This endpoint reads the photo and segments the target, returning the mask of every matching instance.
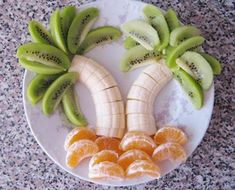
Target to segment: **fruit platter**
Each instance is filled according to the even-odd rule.
[[[163,10],[156,6],[135,1],[121,1],[117,4],[115,0],[103,0],[80,6],[70,5],[53,10],[48,20],[48,28],[36,20],[31,20],[28,25],[28,31],[31,37],[31,41],[18,47],[16,56],[20,65],[26,69],[23,84],[23,98],[26,117],[32,132],[40,146],[55,163],[65,170],[81,179],[104,185],[117,186],[133,185],[159,179],[184,163],[200,143],[208,127],[213,109],[214,97],[214,91],[213,78],[221,72],[221,65],[217,59],[203,50],[203,44],[206,40],[196,26],[181,23],[179,14],[171,8]]]

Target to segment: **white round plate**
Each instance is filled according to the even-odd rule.
[[[61,167],[73,175],[85,180],[100,184],[114,186],[121,186],[134,185],[147,182],[154,179],[150,178],[140,178],[131,180],[117,181],[95,181],[88,178],[88,160],[83,161],[76,169],[72,170],[66,167],[65,161],[66,155],[64,148],[64,143],[67,133],[72,129],[70,124],[66,120],[62,113],[61,109],[57,110],[51,117],[43,116],[40,103],[33,107],[26,98],[26,90],[29,83],[35,74],[26,70],[24,79],[23,92],[24,106],[27,120],[34,136],[39,144],[51,159]],[[197,111],[189,101],[177,82],[173,79],[160,93],[155,102],[155,115],[157,127],[161,127],[165,124],[173,124],[183,129],[187,134],[189,138],[189,142],[184,146],[188,156],[196,149],[203,137],[208,127],[212,112],[214,99],[214,85],[205,95],[205,99],[203,108]],[[133,82],[143,69],[143,67],[128,73],[122,73],[119,69],[119,62],[125,50],[122,44],[124,36],[119,41],[91,50],[86,56],[95,60],[107,68],[113,75],[117,81],[122,93],[124,99]],[[141,2],[125,0],[120,1],[112,0],[102,0],[77,8],[81,9],[92,6],[99,8],[100,12],[100,17],[95,27],[98,26],[111,25],[119,27],[124,23],[130,20],[142,17],[142,9],[146,4]],[[79,93],[79,97],[82,109],[90,124],[94,126],[96,118],[94,106],[91,95],[85,87],[77,83],[76,88]],[[167,162],[160,164],[160,166],[164,175],[177,167]]]

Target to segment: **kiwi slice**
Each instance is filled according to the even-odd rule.
[[[34,77],[28,86],[27,91],[27,97],[29,101],[33,104],[35,104],[40,100],[41,100],[43,96],[48,88],[52,83],[52,82],[56,80],[60,75],[47,75],[39,74]]]
[[[180,69],[179,70],[175,70],[173,71],[173,75],[176,80],[178,80],[181,85],[182,88],[188,96],[195,107],[196,109],[200,109],[203,105],[204,98],[202,89],[200,85],[187,73],[184,70]]]
[[[172,31],[176,28],[180,26],[180,23],[176,13],[172,8],[169,8],[166,13],[165,16],[165,18],[168,24],[169,30]]]
[[[176,61],[177,64],[184,70],[189,74],[201,85],[204,90],[208,90],[210,87],[213,81],[213,72],[211,67],[209,63],[198,53],[190,51],[187,51],[178,59]]]
[[[72,54],[74,54],[77,52],[78,48],[86,37],[89,31],[96,21],[99,15],[99,11],[97,8],[91,7],[92,8],[88,8],[82,11],[76,15],[69,29],[67,39],[67,44],[69,49]]]
[[[183,41],[186,39],[187,39],[191,37],[200,35],[200,30],[193,26],[180,26],[182,27],[178,27],[173,30],[170,35],[170,45],[173,46],[177,46]]]
[[[71,86],[65,93],[63,96],[62,101],[62,103],[65,114],[70,122],[75,125],[78,126],[85,126],[87,125],[87,121],[83,114],[82,113],[79,105],[77,100],[78,98],[75,93],[74,90],[73,86]]]
[[[210,65],[213,71],[214,76],[215,75],[219,75],[220,74],[222,69],[221,66],[220,62],[214,57],[213,56],[203,52],[198,52],[199,54],[205,58]]]
[[[48,44],[53,45],[54,43],[51,35],[47,29],[41,24],[38,22],[34,20],[33,20],[29,22],[28,27],[29,32],[32,38],[32,41],[38,43]]]
[[[158,34],[156,30],[149,24],[143,21],[139,20],[135,20],[127,22],[123,26],[123,30],[136,41],[146,48],[146,49],[151,51],[152,50],[158,45],[160,44],[160,42]]]
[[[19,59],[19,64],[26,69],[27,69],[33,72],[40,74],[50,75],[51,74],[55,74],[59,73],[64,72],[64,69],[60,68],[53,67],[49,66],[33,61],[29,61],[25,59],[21,58],[23,59]]]
[[[134,47],[126,51],[121,60],[120,67],[121,71],[126,72],[145,65],[155,63],[155,61],[161,58],[160,53],[156,51],[149,51],[140,45],[135,47]]]
[[[167,63],[170,68],[172,68],[177,67],[176,63],[176,59],[188,50],[189,50],[196,47],[202,45],[205,39],[203,37],[199,36],[194,36],[196,37],[192,37],[188,39],[187,39],[184,41],[171,51],[170,52],[167,56]]]
[[[104,44],[109,43],[118,39],[121,37],[122,33],[119,29],[111,26],[106,26],[102,27],[99,27],[90,31],[85,39],[82,43],[78,50],[78,53],[81,54],[85,53],[99,45],[103,45]]]
[[[52,37],[58,48],[59,48],[64,52],[67,54],[68,52],[66,46],[65,40],[63,36],[63,32],[62,29],[60,13],[59,9],[57,9],[57,10],[53,12],[50,18],[50,28],[52,36]]]
[[[160,9],[157,7],[153,5],[146,5],[143,10],[143,12],[146,18],[150,21],[154,19],[158,16],[163,16],[163,14],[161,10],[162,9]]]
[[[71,85],[75,83],[76,79],[78,74],[75,72],[70,72],[61,76],[54,81],[47,90],[42,100],[42,108],[43,112],[45,115],[49,115],[53,113],[56,109],[60,103],[64,94],[66,93],[67,89],[69,89]]]
[[[127,37],[124,41],[124,45],[125,49],[130,49],[138,45],[141,45],[139,43],[130,37]]]
[[[151,21],[152,26],[157,30],[160,40],[160,44],[156,47],[158,51],[161,51],[167,47],[169,43],[170,34],[168,26],[166,21],[164,17],[165,16],[160,15],[158,16],[157,16],[152,20]]]
[[[60,16],[61,24],[62,34],[65,41],[65,45],[67,45],[67,35],[72,22],[76,14],[76,10],[75,6],[67,6],[63,8],[60,12]]]
[[[49,45],[37,43],[30,43],[22,45],[18,48],[16,56],[20,59],[24,59],[33,62],[37,62],[37,63],[46,65],[52,67],[64,70],[66,70],[69,68],[70,64],[69,58],[68,58],[64,52],[55,47]]]

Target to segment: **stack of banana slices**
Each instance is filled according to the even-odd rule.
[[[164,63],[156,63],[149,66],[145,69],[142,72],[133,84],[128,94],[127,98],[126,109],[127,125],[128,131],[142,131],[148,134],[148,135],[152,135],[156,133],[156,127],[153,112],[154,101],[157,95],[164,86],[170,81],[172,77],[172,73]]]
[[[112,76],[109,71],[108,71],[102,66],[97,63],[93,60],[85,57],[76,55],[73,59],[72,64],[69,70],[71,72],[75,72],[79,73],[78,77],[78,81],[84,84],[92,94],[93,100],[95,104],[97,121],[96,122],[96,134],[98,135],[122,138],[125,128],[125,116],[123,99],[121,95],[120,91],[115,80]]]

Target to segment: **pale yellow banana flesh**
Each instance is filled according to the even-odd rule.
[[[144,69],[142,72],[133,84],[128,94],[127,98],[126,111],[127,123],[127,127],[128,131],[142,131],[148,134],[148,135],[152,135],[156,133],[156,129],[155,120],[153,114],[153,107],[155,99],[158,94],[165,85],[171,80],[172,76],[171,72],[164,63],[156,63],[158,64],[153,64]]]
[[[97,135],[113,137],[122,138],[124,134],[125,130],[125,118],[124,105],[122,97],[119,89],[115,80],[112,76],[110,72],[100,65],[93,60],[82,56],[75,56],[73,60],[72,59],[72,64],[69,70],[71,72],[75,72],[79,73],[78,77],[78,81],[84,84],[88,88],[92,95],[95,106],[97,119],[96,126],[96,133]]]

